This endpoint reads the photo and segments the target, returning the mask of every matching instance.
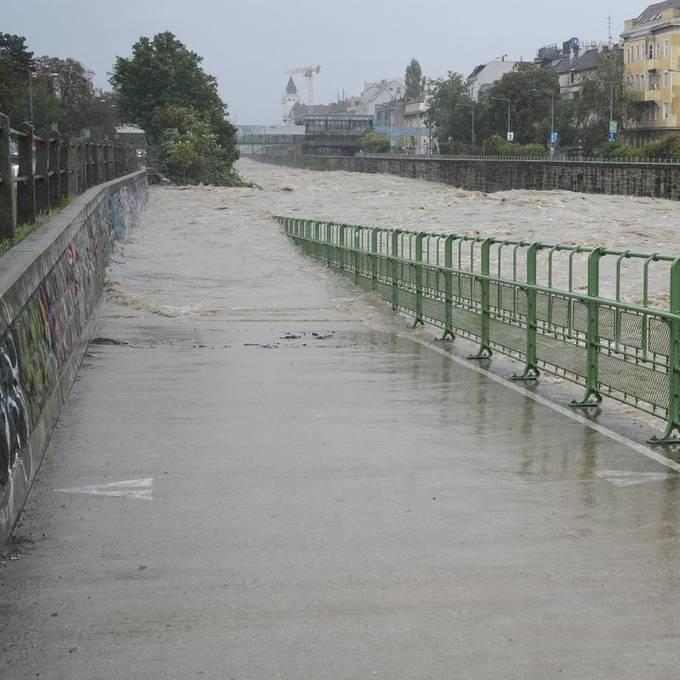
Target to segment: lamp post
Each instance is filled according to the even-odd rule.
[[[501,97],[489,97],[493,100],[503,101],[507,102],[507,141],[512,141],[510,140],[511,132],[511,101],[509,98]]]
[[[553,91],[539,90],[533,89],[532,92],[545,95],[549,95],[551,98],[551,124],[550,147],[550,152],[551,156],[554,155],[554,148],[553,137],[556,132],[555,127],[555,92]]]
[[[476,142],[475,119],[475,103],[473,99],[471,102],[471,144],[474,146]]]
[[[37,74],[34,70],[29,73],[29,105],[30,113],[29,111],[30,119],[30,123],[33,127],[34,123],[34,111],[33,92],[33,88],[32,84],[33,80],[37,78]]]

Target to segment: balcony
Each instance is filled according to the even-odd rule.
[[[645,59],[645,69],[648,71],[656,71],[658,72],[668,68],[668,59],[657,58],[655,59]]]
[[[425,114],[427,107],[424,102],[412,102],[405,105],[405,115],[414,116],[414,115]]]
[[[651,89],[653,90],[635,91],[631,91],[632,98],[637,102],[660,102],[667,98],[666,91],[661,89]]]

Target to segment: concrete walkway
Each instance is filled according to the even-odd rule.
[[[0,678],[62,680],[213,679],[226,680],[480,679],[666,680],[676,677],[680,661],[680,492],[677,475],[629,448],[421,345],[429,341],[341,278],[300,254],[266,216],[222,206],[210,191],[157,190],[145,225],[132,235],[115,265],[99,330],[68,403],[8,558],[0,569]]]

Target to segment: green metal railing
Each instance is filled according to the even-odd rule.
[[[584,399],[570,403],[575,407],[598,406],[606,395],[666,421],[665,432],[651,440],[653,444],[680,443],[680,257],[565,244],[550,245],[542,243],[367,227],[288,217],[276,217],[289,236],[307,253],[323,261],[366,289],[378,291],[393,309],[414,317],[414,324],[428,323],[443,329],[443,338],[460,335],[480,344],[474,359],[487,359],[496,351],[524,362],[524,371],[513,379],[536,380],[541,369],[584,386]],[[638,263],[639,303],[624,300],[624,276]],[[653,297],[651,283],[664,281],[659,297]],[[600,293],[606,284],[614,291],[609,298]],[[578,287],[579,275],[584,279],[584,286]],[[611,274],[602,273],[605,263]]]

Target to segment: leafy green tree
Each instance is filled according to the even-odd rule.
[[[26,108],[27,93],[33,55],[27,48],[24,37],[0,32],[0,111],[9,117],[16,124],[28,119]]]
[[[190,50],[170,32],[156,34],[153,39],[142,37],[133,46],[131,59],[117,57],[110,80],[123,118],[145,129],[152,142],[158,142],[164,131],[153,122],[157,111],[171,104],[194,109],[208,125],[231,162],[238,158],[235,127],[226,120],[227,108],[218,95],[216,79],[201,68],[202,57]]]
[[[362,150],[371,153],[379,153],[390,152],[391,144],[389,135],[383,133],[379,133],[369,127],[361,136],[359,142]]]
[[[73,135],[79,135],[83,129],[90,129],[97,125],[95,113],[99,112],[99,107],[96,107],[92,81],[93,73],[89,71],[78,61],[70,58],[64,59],[42,55],[34,60],[34,71],[39,79],[53,92],[59,104],[61,111],[58,121],[60,131]]]
[[[156,128],[162,130],[158,144],[154,147],[153,156],[161,171],[174,181],[183,184],[208,184],[224,186],[233,186],[241,183],[237,175],[233,172],[231,161],[225,149],[220,145],[209,120],[190,107],[177,105],[169,105],[157,110],[152,121]]]
[[[580,95],[571,102],[571,111],[575,126],[575,133],[586,149],[590,149],[607,141],[611,111],[610,108],[613,102],[613,118],[622,126],[637,119],[636,105],[631,92],[624,80],[624,64],[621,50],[614,51],[605,50],[595,72],[585,77],[580,89]]]
[[[406,68],[405,75],[405,99],[408,101],[421,101],[424,95],[426,86],[426,79],[423,75],[421,66],[417,60],[413,58]]]
[[[33,123],[36,128],[45,130],[50,129],[53,124],[59,125],[63,118],[63,111],[59,101],[55,94],[54,89],[50,83],[40,78],[34,78],[32,87],[33,97]],[[25,113],[23,120],[30,120],[30,109],[27,95],[27,101],[24,108]]]
[[[549,137],[551,122],[552,94],[555,101],[556,129],[562,131],[568,123],[568,115],[559,96],[559,82],[557,74],[549,69],[543,69],[527,63],[519,63],[513,71],[505,74],[485,92],[480,103],[479,122],[480,137],[484,139],[494,134],[505,138],[507,130],[507,100],[510,100],[511,130],[514,134],[514,141],[520,144],[536,143],[545,144]]]
[[[428,81],[430,95],[426,117],[426,126],[435,126],[440,143],[446,143],[449,139],[468,142],[471,138],[472,128],[472,101],[469,95],[468,85],[461,73],[449,72],[447,77]]]

